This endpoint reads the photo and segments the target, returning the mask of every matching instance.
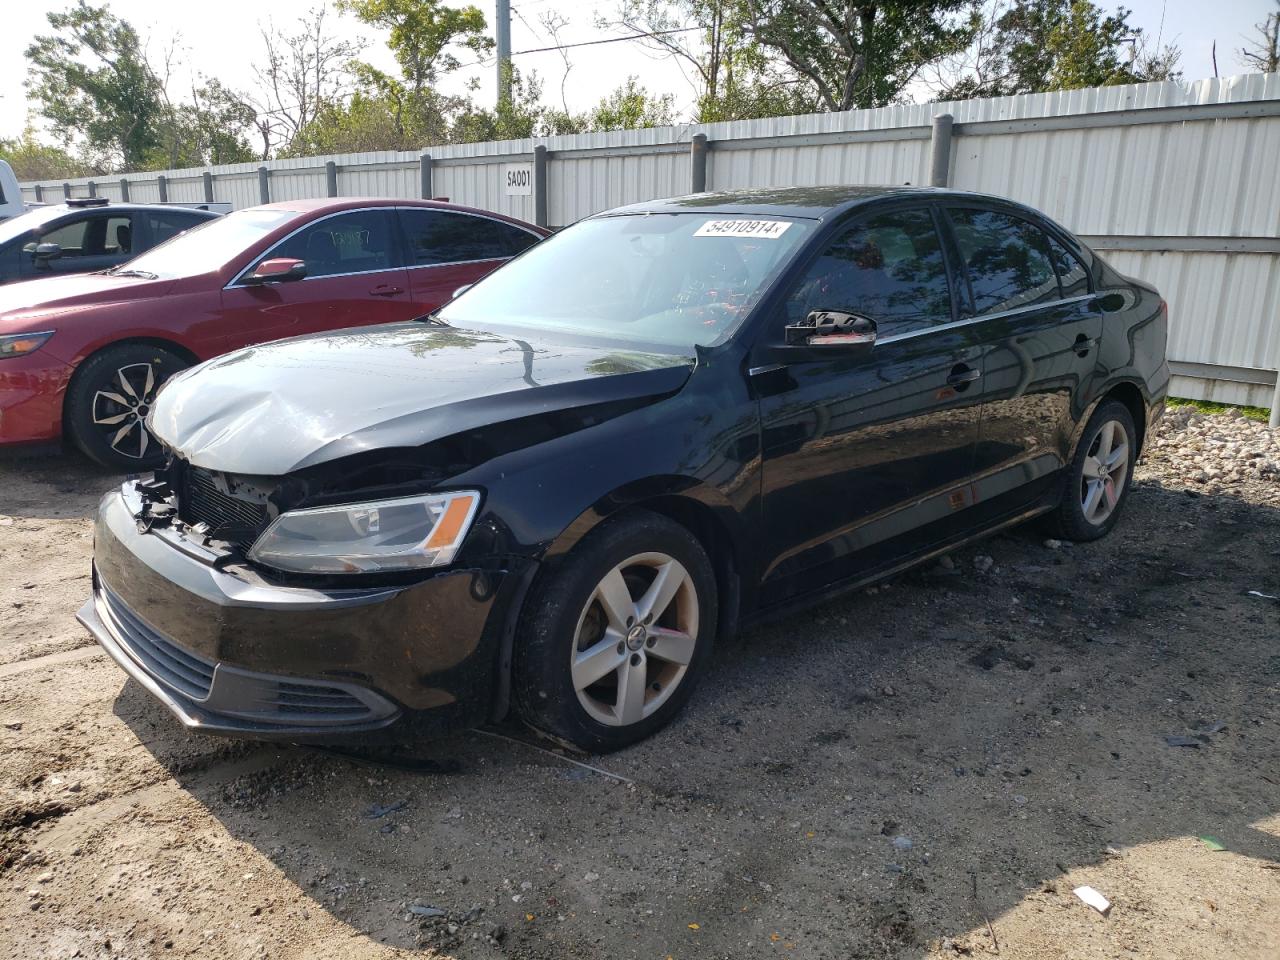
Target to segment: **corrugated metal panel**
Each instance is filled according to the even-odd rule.
[[[168,199],[172,202],[202,202],[204,198],[203,177],[184,177],[170,180],[168,184]]]

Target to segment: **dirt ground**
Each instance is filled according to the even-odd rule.
[[[720,650],[693,704],[669,730],[628,751],[586,761],[615,777],[592,771],[525,743],[519,726],[461,734],[417,750],[426,772],[378,766],[322,753],[187,736],[91,642],[72,617],[89,590],[90,516],[99,494],[117,481],[71,456],[0,462],[0,957],[320,958],[835,958],[1280,958],[1280,602],[1280,568],[1280,484],[1261,454],[1219,471],[1215,450],[1245,457],[1218,433],[1239,425],[1182,416],[1172,421],[1142,467],[1123,521],[1107,540],[1088,546],[1055,545],[1022,528],[956,554],[944,563],[748,633]],[[1105,917],[1072,894],[1088,884],[1113,903]]]

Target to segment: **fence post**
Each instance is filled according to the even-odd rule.
[[[337,167],[335,161],[330,160],[325,163],[327,197],[338,197]]]
[[[63,187],[64,199],[70,199],[72,195],[71,185],[67,182],[63,182]]]
[[[40,184],[36,184],[34,189],[35,191],[36,203],[44,203],[44,195],[43,186]]]
[[[214,201],[213,178],[211,171],[204,171],[202,175],[204,198],[205,202],[210,203]]]
[[[161,174],[157,176],[157,183],[160,203],[164,203],[168,202],[168,179],[166,175]]]
[[[270,202],[270,188],[269,184],[270,172],[266,166],[260,166],[258,169],[258,175],[260,199],[261,203],[266,204]]]
[[[121,199],[124,203],[130,201],[130,181],[125,178],[121,178],[119,182],[120,185]]]
[[[87,185],[89,198],[97,198],[97,186],[95,181],[90,180]]]
[[[432,172],[432,156],[428,153],[423,153],[420,158],[420,193],[422,199],[431,199],[433,195]]]
[[[1271,428],[1280,428],[1280,368],[1277,371],[1277,380],[1274,392],[1270,411],[1269,424]]]
[[[533,181],[535,224],[542,227],[548,227],[547,161],[549,156],[545,145],[537,145],[534,149],[534,160]]]
[[[705,134],[700,133],[692,136],[690,153],[691,161],[691,193],[699,193],[707,191],[707,148],[708,141]]]
[[[953,119],[952,115],[944,113],[934,116],[932,120],[930,155],[930,185],[936,187],[948,187],[949,181]]]

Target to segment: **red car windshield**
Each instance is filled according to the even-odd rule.
[[[258,208],[250,208],[205,222],[140,255],[118,269],[124,272],[149,274],[165,279],[202,274],[221,269],[284,222],[298,216],[294,211]]]

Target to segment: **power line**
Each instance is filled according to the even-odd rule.
[[[700,31],[703,27],[690,27],[658,31],[638,33],[627,36],[610,38],[522,50],[513,52],[512,56],[554,51],[589,46],[637,40],[666,35]]]

